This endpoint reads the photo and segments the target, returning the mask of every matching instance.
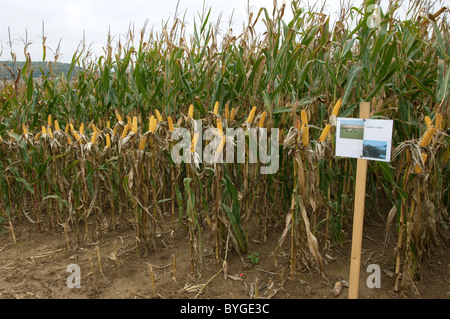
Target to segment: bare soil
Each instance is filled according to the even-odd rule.
[[[205,240],[203,252],[203,271],[201,276],[191,274],[188,231],[180,226],[174,233],[168,224],[156,242],[156,252],[152,245],[138,254],[136,248],[136,231],[129,225],[114,231],[103,233],[100,240],[78,241],[72,232],[69,236],[70,250],[67,246],[66,235],[61,227],[38,231],[37,225],[24,221],[14,223],[15,245],[8,225],[0,227],[0,299],[42,298],[47,299],[131,299],[142,298],[181,299],[250,299],[257,294],[258,298],[289,299],[347,299],[349,289],[345,287],[337,297],[331,293],[336,282],[340,280],[348,281],[351,245],[351,234],[344,234],[344,244],[333,244],[323,256],[325,262],[323,272],[302,267],[294,276],[290,276],[288,247],[280,252],[277,259],[279,267],[277,274],[274,261],[274,252],[283,227],[269,228],[267,240],[264,244],[256,242],[256,231],[250,232],[249,253],[258,253],[258,263],[253,265],[249,257],[229,250],[227,258],[226,278],[223,269],[223,260],[215,258],[212,241],[206,232],[203,236]],[[394,236],[390,235],[385,246],[384,222],[381,217],[366,218],[363,237],[359,298],[364,299],[390,299],[394,298],[411,299],[450,299],[450,264],[449,231],[441,232],[440,244],[431,257],[424,259],[414,283],[396,294],[388,271],[394,271]],[[381,266],[381,288],[368,289],[366,282],[369,275],[367,268],[371,263]],[[67,268],[72,263],[81,267],[81,288],[67,288],[68,275]],[[156,291],[152,289],[149,265],[152,265]],[[176,257],[175,279],[173,275],[173,256]],[[101,262],[97,259],[97,246]]]

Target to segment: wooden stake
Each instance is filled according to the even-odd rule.
[[[152,297],[155,298],[157,297],[155,281],[154,272],[153,274],[153,269],[152,265],[149,265],[150,275],[150,279],[152,287]]]
[[[363,227],[364,216],[365,194],[366,184],[367,166],[368,164],[366,159],[357,159],[357,167],[355,191],[355,200],[353,226],[352,243],[350,271],[349,290],[349,299],[357,299],[358,297],[360,272],[361,254]],[[370,103],[366,102],[362,102],[360,105],[360,118],[367,119],[370,117]]]

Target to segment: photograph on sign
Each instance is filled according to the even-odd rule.
[[[336,156],[355,158],[361,158],[365,159],[390,162],[392,138],[393,122],[392,120],[360,119],[337,118],[336,152]]]

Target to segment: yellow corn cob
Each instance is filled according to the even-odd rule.
[[[424,118],[427,128],[429,128],[431,126],[432,122],[431,118],[429,116],[425,116],[425,118]]]
[[[196,146],[198,142],[199,137],[199,133],[195,133],[193,139],[192,138],[191,149],[191,153],[194,153],[195,151]]]
[[[50,113],[48,116],[48,127],[51,127],[52,125],[52,116]]]
[[[135,134],[137,134],[138,130],[138,126],[137,117],[135,116],[133,117],[132,128],[132,132]]]
[[[416,174],[420,174],[423,171],[421,167],[417,164],[416,164],[414,169]],[[425,165],[425,163],[427,159],[427,154],[425,153],[420,154],[422,155],[423,162]]]
[[[37,140],[42,134],[42,133],[40,130],[35,137],[34,140]]]
[[[112,134],[114,136],[118,135],[117,134],[118,127],[116,125],[115,127]]]
[[[302,126],[302,142],[303,146],[307,146],[309,143],[309,128],[307,123],[304,123]]]
[[[139,150],[142,151],[145,149],[146,141],[146,137],[144,136],[140,141],[139,146]]]
[[[430,126],[427,130],[422,139],[420,143],[421,148],[422,147],[425,147],[429,145],[433,136],[434,136],[435,132],[435,128],[432,126]]]
[[[107,128],[110,129],[110,121],[107,121]]]
[[[236,109],[234,108],[232,108],[230,116],[230,120],[231,122],[234,121],[235,113],[236,113]]]
[[[47,134],[47,130],[46,130],[45,126],[42,126],[42,134],[45,135]]]
[[[80,135],[84,135],[84,123],[81,123],[79,131],[80,133]]]
[[[71,140],[70,136],[67,136],[67,140],[68,144],[72,144],[72,140]]]
[[[124,129],[122,133],[121,138],[124,139],[128,134],[128,132],[130,128],[129,124],[127,124]]]
[[[122,118],[117,109],[116,108],[115,114],[117,118],[118,121],[121,122],[122,122]]]
[[[91,143],[94,144],[95,144],[98,136],[98,132],[95,130],[91,139]]]
[[[227,103],[225,106],[225,117],[228,121],[229,117],[229,106]]]
[[[70,123],[70,129],[71,131],[75,131],[74,127],[72,123]]]
[[[53,138],[53,134],[51,129],[49,126],[47,129],[47,134],[51,137],[49,138]]]
[[[80,137],[76,131],[74,129],[72,132],[73,137],[74,136],[77,141],[81,141]]]
[[[169,131],[172,132],[174,131],[174,126],[171,116],[170,117],[169,115],[168,120]]]
[[[216,153],[220,154],[223,151],[226,139],[226,136],[223,136],[216,150]]]
[[[330,130],[331,126],[330,124],[327,124],[319,138],[319,142],[324,142],[327,137]]]
[[[259,127],[262,128],[264,125],[265,120],[266,116],[267,113],[264,111],[261,116],[259,123]]]
[[[247,119],[248,124],[249,123],[252,123],[256,113],[256,106],[254,106],[251,111]]]
[[[0,144],[3,143],[3,140],[0,134]]]
[[[111,147],[111,142],[110,137],[108,132],[106,135],[106,145],[107,147]]]
[[[155,132],[156,128],[157,121],[155,117],[152,115],[150,119],[149,126],[149,131],[153,133]]]
[[[442,114],[438,113],[436,113],[435,122],[435,126],[437,131],[441,131],[442,129],[443,122],[443,118]]]
[[[188,113],[190,118],[193,119],[194,109],[194,107],[192,103],[189,108],[189,113]]]
[[[302,110],[301,113],[301,121],[302,125],[306,123],[307,124],[308,122],[307,115],[305,110]]]
[[[219,102],[217,100],[215,103],[214,110],[214,114],[217,115],[218,113],[219,106]]]
[[[132,126],[132,120],[130,116],[128,114],[127,119],[127,123],[131,128]]]
[[[23,130],[23,134],[26,135],[30,134],[29,133],[29,132],[26,126],[25,125],[24,123],[22,126]]]
[[[160,113],[156,108],[155,111],[156,117],[158,121],[158,122],[162,122],[163,121],[162,117]]]
[[[332,115],[337,116],[342,104],[342,98],[340,98],[335,105],[335,106],[332,112]]]
[[[70,128],[69,124],[66,124],[65,131],[66,134],[68,134]]]
[[[217,119],[217,129],[219,130],[220,136],[223,136],[223,128],[222,123],[220,119]]]
[[[60,127],[59,124],[57,120],[54,121],[55,127],[55,131],[60,131]]]

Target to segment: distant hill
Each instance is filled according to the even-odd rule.
[[[11,73],[8,69],[8,67],[16,74],[24,67],[25,63],[24,61],[16,61],[14,65],[11,61],[0,61],[0,80],[6,79],[7,81],[12,79]],[[35,71],[33,71],[33,78],[38,78],[44,74],[48,74],[50,71],[48,62],[31,62],[31,69]],[[54,63],[52,61],[51,66],[53,73],[58,75],[61,74],[67,75],[70,69],[71,64],[67,63],[62,63],[58,62]],[[76,67],[77,70],[81,68]]]

